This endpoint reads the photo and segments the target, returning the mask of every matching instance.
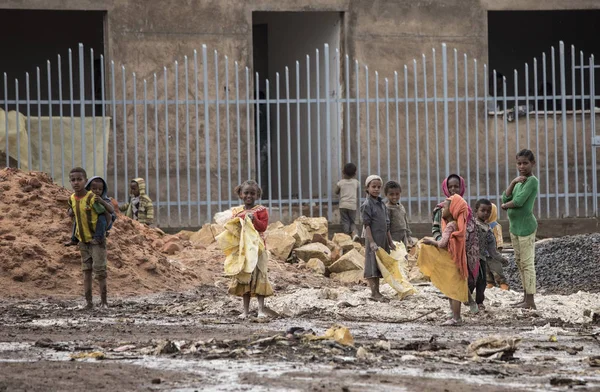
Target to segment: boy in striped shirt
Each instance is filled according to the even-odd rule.
[[[82,260],[82,268],[84,275],[84,290],[86,302],[86,309],[93,309],[92,294],[92,274],[95,275],[100,287],[101,299],[101,308],[107,308],[107,287],[106,280],[107,276],[106,271],[107,267],[106,246],[106,241],[99,242],[94,240],[94,235],[99,216],[105,214],[105,209],[103,205],[97,201],[97,197],[92,191],[86,190],[87,175],[84,169],[80,167],[76,167],[71,170],[69,174],[70,183],[74,192],[69,199],[69,205],[72,210],[74,215],[76,231],[75,236],[79,242],[78,244]]]

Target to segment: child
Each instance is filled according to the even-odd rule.
[[[523,301],[513,305],[518,308],[536,309],[534,298],[536,291],[535,248],[535,237],[537,229],[537,222],[533,212],[533,207],[536,199],[540,181],[531,173],[536,162],[533,152],[527,149],[523,149],[516,154],[517,168],[520,175],[514,179],[503,194],[501,208],[507,211],[510,225],[509,229],[517,266],[520,274],[524,291]]]
[[[408,222],[406,210],[403,205],[399,202],[401,194],[401,188],[400,184],[394,181],[389,181],[385,184],[384,193],[387,199],[386,208],[387,208],[390,224],[390,232],[393,241],[402,242],[405,246],[412,245],[411,233]]]
[[[502,264],[493,260],[489,260],[486,267],[487,275],[487,288],[491,288],[497,285],[503,290],[509,290],[506,278],[503,271]],[[490,216],[486,221],[493,233],[496,243],[497,250],[500,251],[503,249],[503,237],[502,226],[497,221],[497,207],[493,202]]]
[[[423,240],[424,245],[419,253],[418,264],[421,270],[442,293],[448,297],[453,317],[441,325],[454,326],[462,325],[461,312],[461,302],[468,302],[468,279],[469,271],[467,263],[466,241],[467,229],[467,222],[469,211],[468,204],[460,195],[454,194],[445,201],[442,210],[442,235],[439,241],[429,238]],[[426,246],[431,245],[437,249],[432,249]]]
[[[379,279],[383,277],[377,265],[376,252],[379,247],[383,248],[389,254],[390,249],[395,250],[390,231],[390,222],[388,216],[387,209],[380,196],[382,185],[382,178],[376,175],[370,175],[365,182],[367,197],[365,201],[361,206],[361,216],[363,223],[366,241],[365,246],[365,265],[364,276],[369,283],[371,290],[371,299],[375,301],[386,301],[385,297],[379,292]]]
[[[130,195],[129,202],[123,205],[119,206],[120,211],[124,211],[126,216],[143,224],[150,225],[153,223],[154,215],[154,210],[152,201],[146,193],[146,189],[145,180],[141,178],[134,178],[130,184]]]
[[[340,214],[340,218],[344,233],[354,237],[356,241],[355,221],[357,206],[357,199],[359,184],[355,177],[357,169],[355,164],[351,163],[347,163],[342,171],[343,179],[338,182],[335,189],[335,193],[340,196],[339,208]]]
[[[86,190],[91,191],[96,195],[95,202],[101,204],[105,209],[104,214],[100,215],[96,225],[96,229],[91,242],[93,244],[101,244],[108,235],[108,231],[111,227],[116,218],[115,211],[111,199],[107,196],[108,188],[106,183],[100,176],[95,176],[88,181],[85,187]],[[78,241],[75,235],[77,228],[74,222],[71,240],[70,242],[65,244],[65,246],[70,246],[77,245]],[[69,211],[70,216],[73,211]]]
[[[69,200],[69,205],[74,214],[76,230],[76,235],[82,259],[82,269],[84,273],[84,288],[86,303],[86,309],[90,309],[93,307],[92,296],[92,271],[99,283],[101,296],[101,308],[108,308],[107,299],[106,268],[107,267],[106,250],[106,246],[105,242],[99,243],[92,243],[99,216],[104,215],[105,209],[101,203],[94,202],[97,197],[92,191],[86,190],[85,185],[87,181],[87,175],[84,169],[80,167],[76,167],[71,170],[69,176],[71,185],[74,191]]]
[[[240,282],[236,277],[233,278],[229,289],[230,294],[243,297],[243,312],[239,317],[243,319],[247,318],[249,313],[250,298],[256,296],[258,301],[258,318],[267,317],[264,307],[264,298],[273,295],[273,290],[268,279],[268,253],[259,251],[258,262],[251,275],[249,283]],[[250,179],[238,186],[234,189],[244,204],[238,207],[233,207],[232,212],[233,218],[238,217],[243,219],[247,216],[252,221],[252,225],[261,236],[264,243],[264,234],[268,225],[269,216],[267,208],[263,206],[254,204],[262,195],[262,191],[259,185]]]
[[[490,226],[486,223],[490,217],[492,210],[492,203],[487,199],[481,199],[476,202],[475,210],[476,214],[479,237],[480,261],[480,270],[475,287],[471,286],[469,288],[472,293],[474,287],[477,291],[476,300],[479,310],[485,310],[485,306],[483,305],[486,282],[487,271],[489,271],[491,266],[495,268],[497,263],[502,271],[502,264],[508,264],[508,260],[501,256],[497,251],[496,241]]]

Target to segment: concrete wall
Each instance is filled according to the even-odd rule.
[[[98,10],[107,11],[105,52],[108,60],[113,60],[138,74],[138,92],[142,89],[141,79],[152,80],[154,72],[162,75],[163,66],[169,66],[168,81],[173,82],[173,60],[183,61],[184,55],[193,56],[193,49],[200,49],[202,44],[208,45],[210,69],[213,73],[212,49],[217,49],[232,61],[238,61],[241,69],[252,66],[252,12],[261,11],[313,11],[344,12],[340,52],[369,65],[370,70],[379,72],[382,77],[392,77],[395,70],[402,71],[404,64],[411,65],[413,59],[445,44],[486,64],[488,55],[487,10],[600,9],[600,3],[592,0],[460,0],[397,1],[377,0],[211,0],[197,1],[161,0],[49,0],[42,2],[15,0],[5,0],[0,4],[0,8],[15,9]],[[216,150],[217,141],[216,133],[211,127],[211,149],[210,170],[212,178],[227,178],[226,162],[233,166],[233,183],[237,183],[237,165],[243,163],[243,172],[248,166],[255,168],[253,158],[245,156],[248,145],[254,149],[252,132],[249,141],[243,136],[240,147],[233,146],[231,151],[225,151],[225,120],[220,120],[221,129],[220,150]],[[148,149],[159,152],[158,165],[151,160],[149,170],[152,174],[157,165],[161,171],[161,196],[164,200],[167,188],[175,186],[174,152],[166,163],[164,147],[166,141],[161,134],[158,144],[150,140]],[[134,163],[133,109],[129,107],[127,113],[128,134],[129,178],[133,177],[133,168],[137,166],[142,173],[145,169],[143,155]],[[119,138],[117,154],[119,181],[123,179],[123,115],[116,112],[117,130]],[[200,165],[191,167],[192,200],[198,197],[195,185],[196,171],[201,175],[201,198],[205,197],[205,165],[202,159]],[[233,91],[233,78],[231,73],[229,85],[224,85],[222,59],[220,86],[215,86],[211,78],[208,86],[212,97],[218,92]],[[410,118],[409,145],[414,145],[417,136],[423,138],[422,133],[416,132],[414,118]],[[201,121],[199,146],[204,146],[204,125]],[[459,138],[464,138],[464,121],[460,120]],[[172,122],[175,117],[175,107],[169,106],[169,115]],[[179,111],[180,126],[187,121],[185,114]],[[232,196],[230,189],[222,189],[222,198]],[[161,113],[158,128],[164,130],[165,122]],[[184,152],[186,145],[185,137],[180,137],[180,145]],[[192,131],[190,145],[195,147],[196,137]],[[164,180],[167,171],[172,174],[168,185]],[[388,177],[407,178],[392,171]],[[195,126],[195,114],[191,114],[188,121]],[[471,130],[475,129],[474,119],[468,119]],[[246,135],[245,122],[241,122],[242,135]],[[127,95],[131,96],[132,87],[129,80]],[[241,118],[246,119],[245,109],[241,108]],[[213,107],[209,115],[214,119],[216,114]],[[409,86],[413,84],[413,76],[409,73]],[[369,142],[363,138],[359,144],[365,146]],[[451,73],[449,83],[453,87],[454,77]],[[151,117],[149,127],[153,130],[155,125]],[[412,193],[417,193],[416,184],[412,184]],[[421,78],[422,70],[417,70],[417,78]],[[355,130],[356,124],[352,119],[350,126]],[[137,132],[141,137],[144,130],[140,127]],[[181,151],[179,157],[184,162],[185,156]],[[202,150],[198,154],[203,158],[206,151]],[[183,191],[188,192],[184,178]],[[211,191],[214,199],[216,190],[214,186]],[[450,116],[454,116],[454,109],[450,107]],[[355,87],[351,86],[350,93],[354,95]],[[142,112],[141,106],[138,110],[138,120]],[[173,98],[172,88],[167,94]],[[459,73],[459,84],[464,81]],[[365,91],[363,80],[360,91]],[[171,146],[175,143],[171,133]],[[186,92],[179,92],[183,98]],[[425,159],[423,151],[420,158]]]

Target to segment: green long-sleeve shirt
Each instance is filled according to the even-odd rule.
[[[507,210],[510,226],[510,232],[517,236],[529,236],[537,230],[537,221],[533,213],[534,204],[537,196],[539,185],[538,179],[532,175],[523,183],[516,184],[510,197],[503,193],[502,198],[503,203],[513,202],[514,207]]]

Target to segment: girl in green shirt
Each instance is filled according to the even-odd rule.
[[[524,299],[513,306],[518,308],[535,309],[534,295],[536,291],[535,248],[535,237],[537,229],[537,222],[533,212],[533,208],[538,193],[539,181],[532,173],[536,161],[532,150],[524,149],[516,153],[517,166],[520,176],[514,179],[503,194],[501,208],[507,211],[510,225],[510,233],[515,256],[515,261],[519,271],[524,291]]]

